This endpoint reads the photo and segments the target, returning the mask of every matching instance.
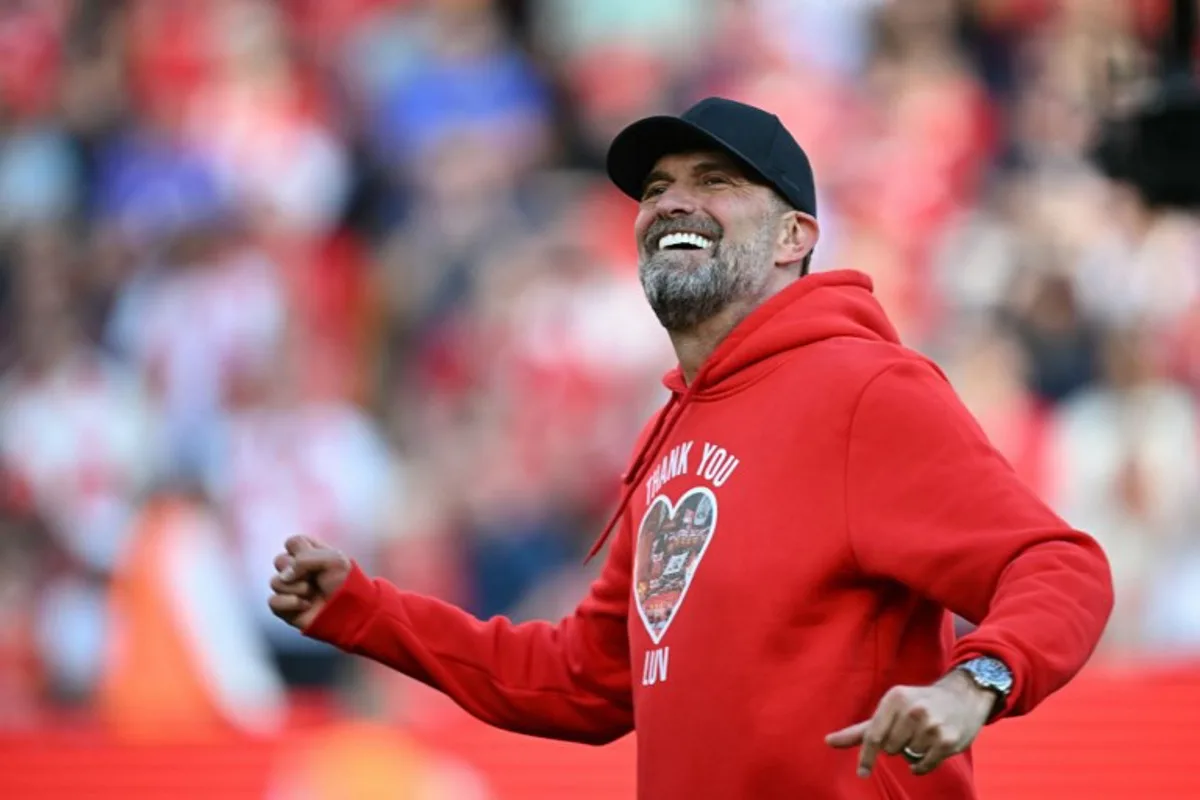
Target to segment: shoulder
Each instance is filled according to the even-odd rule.
[[[824,341],[795,352],[780,369],[778,375],[781,380],[804,385],[809,392],[814,389],[846,395],[858,395],[873,386],[886,386],[896,382],[932,382],[948,387],[949,383],[941,368],[930,358],[914,350],[891,342],[875,341],[846,337]]]
[[[919,449],[931,446],[933,442],[951,440],[978,444],[986,441],[986,435],[941,368],[929,358],[916,352],[899,349],[889,357],[874,360],[870,370],[865,370],[851,407],[851,432],[854,437],[874,432],[890,440],[900,437]]]

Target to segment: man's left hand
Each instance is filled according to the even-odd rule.
[[[896,686],[885,694],[872,718],[828,735],[825,743],[839,749],[861,745],[858,776],[865,778],[870,775],[880,751],[895,755],[908,751],[906,755],[921,754],[920,760],[911,757],[913,774],[924,775],[936,768],[943,760],[968,748],[991,715],[997,695],[976,685],[970,677],[956,670],[930,686]]]

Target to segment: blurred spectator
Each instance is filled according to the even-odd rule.
[[[1084,253],[1076,273],[1077,291],[1090,313],[1116,325],[1149,324],[1160,334],[1174,331],[1200,298],[1200,229],[1193,215],[1177,211],[1149,209],[1131,187],[1117,184],[1108,191],[1106,224],[1097,234],[1091,248]]]
[[[936,308],[939,332],[954,333],[963,326],[971,326],[977,317],[993,315],[1004,307],[1022,272],[1022,266],[1030,261],[1034,243],[1021,230],[1020,208],[1028,193],[1027,185],[1017,175],[997,175],[990,184],[990,190],[977,206],[965,209],[954,218],[935,247],[931,264],[931,286],[939,302]]]
[[[271,354],[262,371],[242,379],[225,423],[209,431],[210,441],[204,472],[206,481],[229,531],[242,588],[239,594],[269,646],[284,679],[292,686],[329,687],[338,677],[339,654],[327,646],[304,637],[276,620],[267,606],[273,562],[287,536],[303,533],[351,553],[370,569],[384,528],[384,511],[404,515],[402,477],[373,423],[345,399],[336,375],[323,371],[320,351],[287,336]]]
[[[697,44],[707,41],[719,29],[715,27],[716,12],[724,3],[720,0],[662,0],[650,6],[631,0],[617,0],[603,4],[590,3],[585,0],[538,0],[534,3],[536,32],[557,57],[569,59],[574,55],[605,50],[614,45],[662,53],[672,60],[695,58]]]
[[[140,496],[154,475],[157,461],[155,417],[136,374],[106,356],[83,338],[70,283],[74,253],[60,231],[29,232],[21,241],[14,297],[18,314],[18,361],[0,383],[0,453],[9,476],[28,488],[33,506],[46,523],[66,561],[42,588],[41,647],[50,687],[68,697],[87,697],[96,678],[106,630],[103,596],[105,581],[125,543],[127,528]]]
[[[507,40],[490,3],[480,0],[444,0],[429,5],[419,48],[408,69],[374,99],[373,138],[379,160],[401,177],[417,175],[436,179],[437,173],[427,161],[444,142],[459,135],[487,141],[499,164],[512,169],[537,162],[545,151],[549,108],[545,84],[526,57]]]
[[[853,79],[860,77],[867,64],[873,44],[873,24],[875,15],[886,0],[851,0],[839,3],[828,3],[821,0],[761,0],[763,23],[766,30],[779,41],[779,46],[794,60]]]
[[[1028,387],[1029,362],[1016,336],[1003,325],[981,325],[979,330],[965,331],[955,350],[944,359],[946,371],[964,403],[976,418],[995,447],[1010,463],[1027,484],[1044,497],[1048,492],[1049,410]]]
[[[1188,533],[1188,541],[1179,544],[1166,554],[1146,589],[1142,622],[1145,632],[1142,644],[1145,652],[1168,657],[1192,657],[1200,648],[1200,548],[1195,541],[1200,533],[1194,525]]]
[[[251,214],[293,235],[312,237],[328,232],[340,219],[349,187],[348,158],[344,148],[318,117],[323,110],[291,59],[278,11],[273,3],[245,2],[224,7],[218,15],[216,37],[220,43],[212,81],[197,93],[185,113],[183,138],[208,163],[227,194],[239,198]]]
[[[62,131],[50,125],[19,121],[7,114],[0,99],[0,235],[26,225],[54,224],[64,221],[75,209],[78,198],[78,167],[68,140]]]
[[[404,348],[407,337],[416,337],[415,345],[434,332],[440,324],[470,297],[484,255],[527,228],[528,221],[517,206],[515,179],[502,151],[495,148],[485,132],[462,133],[430,146],[424,162],[428,168],[415,183],[413,201],[406,226],[397,228],[381,252],[381,277],[394,336],[403,337],[397,344]]]
[[[0,507],[0,728],[20,727],[35,718],[45,699],[46,680],[35,629],[40,588],[50,538],[28,506],[19,483],[9,480],[5,485],[3,503]]]
[[[1050,403],[1060,402],[1096,379],[1096,364],[1099,344],[1095,327],[1084,316],[1078,304],[1073,284],[1064,276],[1048,273],[1027,273],[1025,288],[1018,291],[1027,298],[1024,303],[1018,297],[1016,326],[1031,362],[1031,386],[1039,397]]]
[[[1141,643],[1147,593],[1170,556],[1186,538],[1194,537],[1200,484],[1200,437],[1194,400],[1182,388],[1160,377],[1150,349],[1153,340],[1141,329],[1117,329],[1108,334],[1103,345],[1101,382],[1078,392],[1059,412],[1055,434],[1055,470],[1050,498],[1067,520],[1096,536],[1112,561],[1117,601],[1106,639],[1112,646],[1135,647]]]
[[[82,337],[70,280],[74,254],[61,232],[49,229],[24,236],[17,268],[18,359],[0,387],[0,443],[7,468],[30,486],[36,503],[66,547],[87,566],[101,571],[110,567],[120,547],[120,535],[130,513],[130,505],[146,486],[155,469],[155,420],[136,373],[107,356]]]
[[[1159,656],[1192,657],[1200,648],[1200,546],[1195,544],[1199,533],[1194,524],[1187,541],[1179,542],[1165,553],[1156,573],[1146,587],[1144,615],[1140,621],[1145,625],[1144,651]]]
[[[250,243],[225,226],[226,220],[191,221],[168,239],[157,263],[147,262],[119,295],[108,333],[110,344],[146,375],[152,394],[164,414],[165,443],[174,470],[193,474],[213,427],[220,423],[226,402],[240,381],[255,380],[256,372],[265,368],[284,329],[286,310],[284,289],[275,264]]]
[[[545,231],[491,249],[480,270],[471,314],[457,324],[457,348],[444,353],[458,364],[461,380],[450,382],[445,371],[428,373],[423,384],[440,393],[440,403],[462,409],[458,418],[423,418],[419,442],[428,448],[440,441],[461,441],[439,459],[462,519],[477,593],[469,605],[484,615],[508,610],[532,587],[578,557],[615,485],[596,481],[594,476],[618,473],[629,443],[662,390],[657,381],[670,364],[669,352],[637,285],[624,268],[607,265],[584,233],[589,220],[586,187],[566,186],[553,221],[544,224]]]
[[[115,569],[109,603],[112,633],[104,638],[103,673],[99,681],[96,703],[101,721],[117,736],[141,742],[200,741],[232,732],[274,734],[284,719],[284,697],[281,684],[237,590],[234,551],[208,503],[194,493],[177,489],[160,491],[144,505],[130,528],[130,541]]]
[[[7,4],[0,16],[0,51],[6,55],[0,62],[0,97],[5,105],[22,117],[31,119],[54,107],[56,82],[63,52],[63,30],[71,10],[71,4],[62,0],[46,0],[42,2],[20,2]]]

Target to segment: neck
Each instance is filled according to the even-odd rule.
[[[725,338],[753,309],[746,302],[738,302],[731,305],[689,330],[668,332],[687,385],[692,385],[701,367]]]
[[[768,299],[795,281],[799,276],[792,275],[780,280],[773,280],[759,293],[754,296],[733,301],[721,311],[690,329],[668,332],[686,383],[690,386],[696,378],[701,368],[724,339],[748,316]]]

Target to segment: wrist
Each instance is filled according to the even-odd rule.
[[[1014,676],[1008,665],[1001,660],[991,656],[976,656],[955,665],[950,674],[959,676],[979,690],[991,695],[991,711],[988,716],[989,720],[1003,709],[1014,686]]]
[[[978,710],[981,716],[989,719],[1002,698],[997,692],[979,685],[971,676],[959,669],[953,669],[940,680],[939,684],[963,698],[966,704]]]

